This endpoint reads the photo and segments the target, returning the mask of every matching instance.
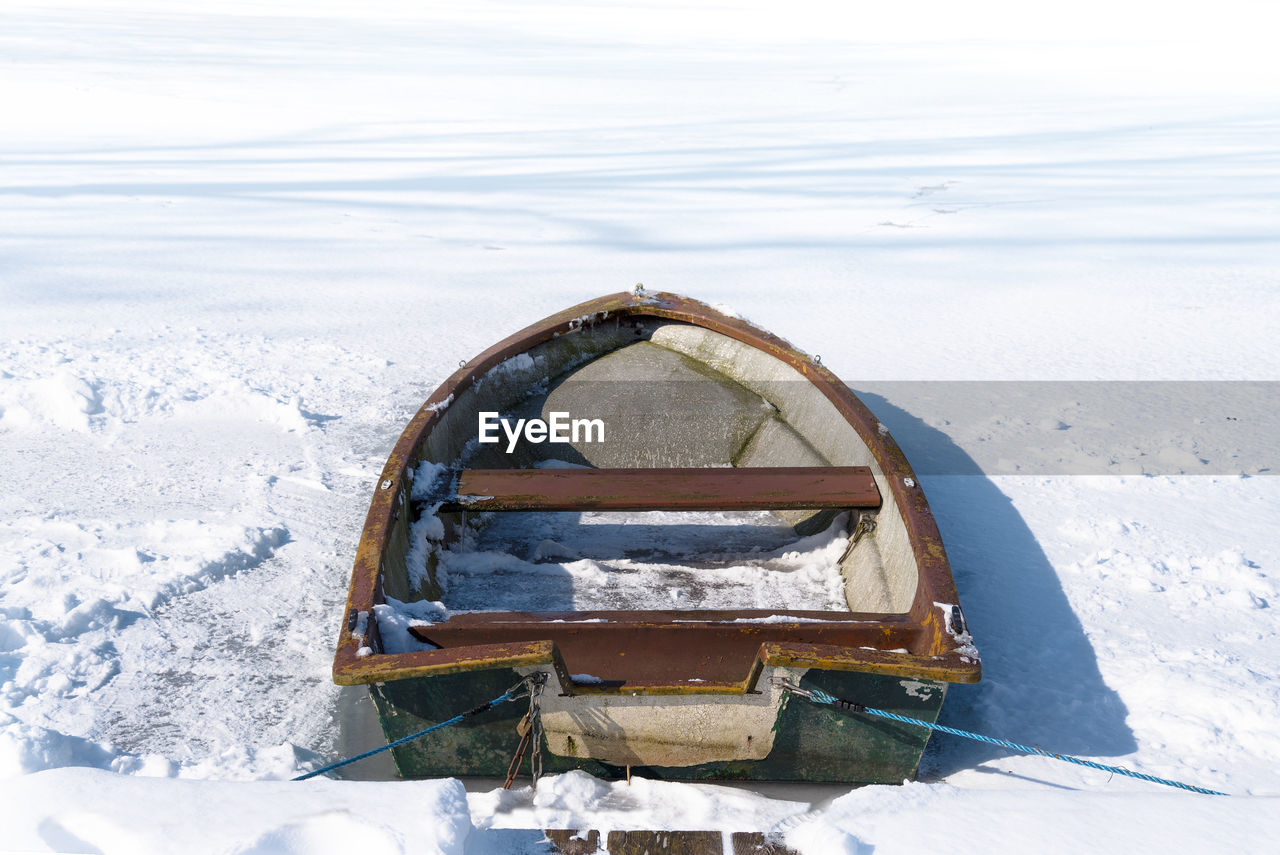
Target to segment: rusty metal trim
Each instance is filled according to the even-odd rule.
[[[981,668],[979,663],[953,652],[940,655],[923,655],[825,645],[794,643],[763,642],[760,656],[764,666],[862,672],[961,683],[974,683],[980,680]]]
[[[551,511],[596,510],[619,511],[667,510],[737,510],[877,508],[882,499],[869,467],[763,467],[759,468],[501,469],[464,469],[455,471],[456,491],[440,505],[440,511]]]
[[[892,626],[916,626],[908,614],[885,614],[866,612],[784,609],[614,610],[601,610],[528,612],[523,611],[463,612],[449,618],[449,625],[490,626],[574,622],[608,623],[615,625],[700,627],[738,624],[750,626],[749,620],[777,616],[793,618],[797,623],[817,621],[830,626],[865,624]]]
[[[572,682],[559,652],[552,641],[528,642],[475,645],[465,647],[377,656],[353,657],[354,661],[343,659],[341,669],[335,662],[334,679],[339,685],[358,685],[414,677],[432,676],[498,668],[533,668],[550,665],[564,686],[571,686]]]

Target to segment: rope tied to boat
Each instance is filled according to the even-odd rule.
[[[472,718],[504,703],[521,699],[527,697],[531,698],[531,709],[536,707],[533,698],[541,695],[541,690],[547,679],[547,675],[542,672],[535,672],[507,690],[503,695],[488,701],[445,721],[393,741],[385,745],[333,763],[291,779],[293,781],[307,780],[415,740],[434,732]],[[534,768],[537,775],[541,773],[541,749],[535,752],[536,763]],[[535,732],[540,744],[541,730],[540,723],[540,715],[535,715],[534,720],[539,722]]]
[[[870,715],[922,727],[1029,754],[1041,756],[1201,794],[1225,796],[1229,794],[1130,770],[1123,767],[1107,765],[1005,740],[905,716],[835,697],[816,688],[802,688],[781,677],[772,677],[770,682],[786,691],[817,703],[832,706],[847,712]]]

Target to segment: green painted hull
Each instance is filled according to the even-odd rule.
[[[898,784],[914,778],[930,733],[926,728],[841,711],[792,695],[785,697],[777,715],[773,748],[765,759],[710,763],[691,766],[633,766],[630,772],[647,778],[678,780],[739,780]],[[406,778],[461,776],[504,777],[519,741],[515,725],[528,709],[526,701],[504,704],[472,719],[391,750],[399,774]],[[496,670],[400,680],[370,686],[387,741],[397,740],[499,696],[521,679],[514,670]],[[800,687],[819,689],[835,696],[910,717],[935,722],[945,695],[947,683],[864,673],[811,670],[800,682]],[[601,778],[625,778],[628,769],[590,759],[557,756],[543,750],[543,770],[549,774],[579,769]],[[726,705],[734,703],[733,696],[720,696]],[[582,696],[585,705],[593,696]]]

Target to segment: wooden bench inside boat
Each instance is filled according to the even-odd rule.
[[[865,657],[871,650],[923,651],[928,638],[908,617],[836,612],[751,610],[673,611],[604,611],[540,613],[494,612],[455,614],[446,622],[407,628],[414,638],[440,648],[439,653],[510,650],[532,641],[553,641],[567,673],[591,675],[591,683],[601,689],[628,687],[634,689],[683,685],[705,691],[742,686],[750,680],[763,643],[806,646],[815,656],[839,657],[842,651],[857,650]]]
[[[456,471],[453,490],[440,507],[440,511],[535,511],[768,510],[772,509],[809,510],[880,507],[881,497],[869,467],[810,467],[654,469],[648,468],[480,469]]]

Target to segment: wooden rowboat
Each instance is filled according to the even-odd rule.
[[[464,365],[433,393],[404,430],[381,474],[361,537],[334,664],[338,684],[369,684],[387,739],[397,739],[489,700],[534,671],[550,675],[541,703],[545,771],[581,769],[606,778],[637,772],[656,778],[895,782],[913,778],[929,734],[922,728],[840,712],[787,694],[774,678],[910,717],[935,721],[949,683],[978,681],[982,669],[965,625],[945,551],[922,489],[897,444],[847,386],[815,360],[748,322],[679,295],[611,295],[563,311],[503,340]],[[514,727],[525,710],[509,704],[392,751],[402,776],[502,776],[520,739]],[[533,424],[540,415],[543,428],[480,443],[485,421]],[[572,439],[565,421],[556,443],[556,412],[583,418],[583,434]],[[707,561],[671,544],[712,540]],[[819,595],[814,604],[790,598],[806,578]],[[759,545],[782,530],[796,542],[776,548]],[[827,558],[825,569],[805,563],[809,554]]]

